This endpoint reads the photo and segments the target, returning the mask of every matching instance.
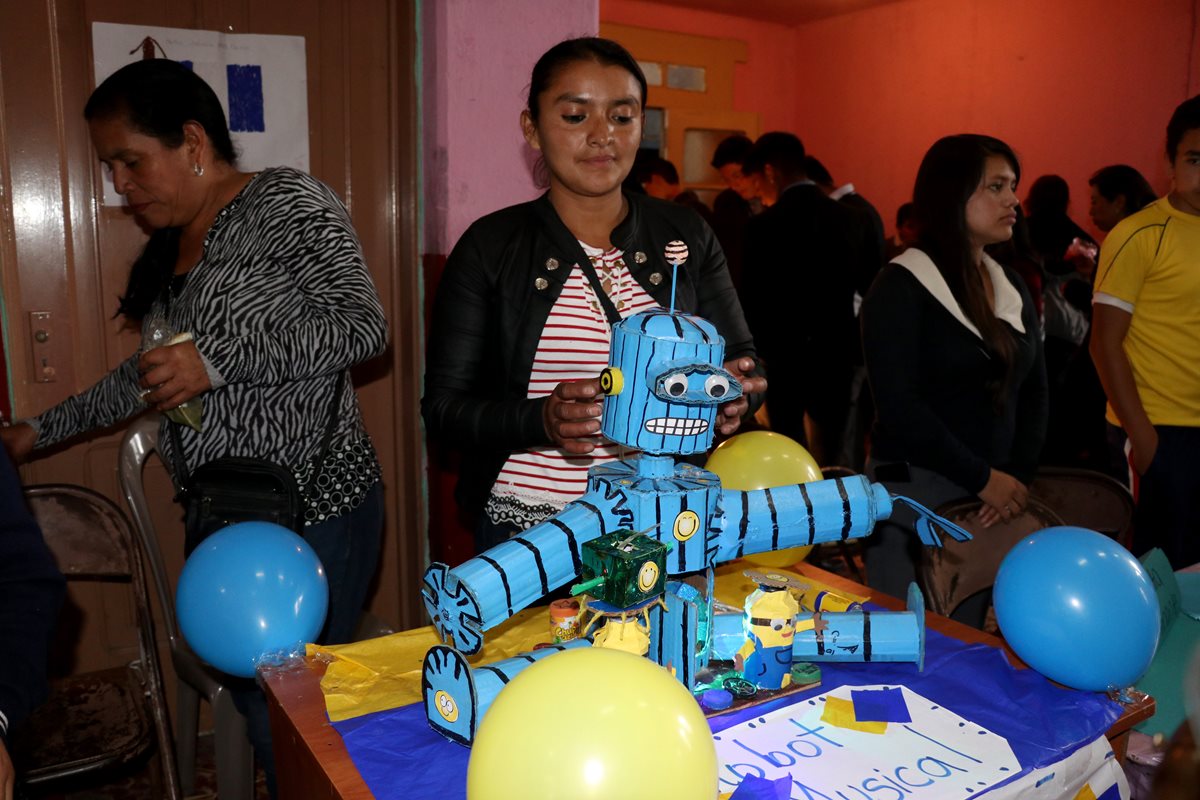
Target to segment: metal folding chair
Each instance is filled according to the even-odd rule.
[[[254,768],[253,753],[246,731],[245,720],[235,707],[229,690],[222,682],[222,676],[200,661],[180,635],[175,615],[174,594],[166,570],[144,490],[143,469],[149,454],[156,451],[160,416],[146,415],[134,421],[127,430],[120,447],[119,468],[120,483],[154,578],[173,663],[177,676],[177,723],[176,727],[180,778],[185,792],[193,791],[195,783],[195,759],[199,720],[199,701],[202,696],[211,705],[215,727],[215,749],[218,792],[222,800],[250,800],[254,795]]]
[[[59,484],[26,487],[25,496],[60,569],[69,583],[89,581],[128,585],[134,613],[138,658],[126,666],[73,675],[52,682],[49,700],[32,714],[12,743],[20,791],[39,794],[112,778],[116,769],[139,758],[157,744],[162,765],[159,795],[176,800],[181,797],[151,608],[139,549],[127,518],[111,500],[83,487]]]
[[[1088,528],[1108,535],[1127,548],[1132,546],[1132,526],[1134,503],[1131,493],[1124,485],[1106,474],[1084,469],[1057,467],[1041,467],[1030,485],[1030,493],[1056,512],[1064,520],[1063,524]]]

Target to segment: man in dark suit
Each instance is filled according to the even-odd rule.
[[[858,237],[862,258],[860,270],[855,279],[855,307],[856,313],[873,280],[886,261],[884,230],[882,219],[877,210],[867,199],[857,192],[852,182],[838,187],[828,169],[812,155],[807,155],[805,161],[807,176],[817,184],[827,196],[855,212],[860,230]],[[837,462],[860,472],[864,469],[866,457],[866,435],[874,418],[874,407],[867,381],[861,351],[860,327],[854,326],[852,349],[854,364],[850,389],[850,408]]]
[[[863,262],[872,268],[866,273],[856,277],[856,290],[863,297],[884,262],[885,238],[883,221],[876,208],[867,199],[857,192],[853,183],[848,183],[838,187],[826,167],[815,157],[807,155],[805,160],[806,174],[829,197],[856,212],[862,229],[861,244],[865,251],[864,255],[872,255],[872,262]]]
[[[762,209],[755,186],[742,172],[742,165],[746,157],[753,148],[753,142],[746,136],[738,134],[724,138],[718,145],[711,160],[712,167],[716,170],[727,187],[714,198],[712,226],[726,257],[731,278],[735,288],[740,291],[742,284],[742,267],[744,256],[745,229],[749,219]]]
[[[791,133],[773,132],[759,138],[742,168],[778,188],[778,201],[748,223],[746,235],[745,285],[742,296],[747,318],[772,377],[767,403],[772,429],[805,444],[820,465],[837,464],[841,436],[846,422],[855,355],[854,293],[859,283],[880,268],[877,250],[863,245],[863,224],[859,213],[829,198],[807,175],[803,143]]]

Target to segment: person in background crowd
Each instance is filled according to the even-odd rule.
[[[735,289],[741,290],[742,281],[745,229],[750,218],[762,210],[755,185],[743,175],[742,164],[753,146],[753,142],[745,135],[732,135],[722,140],[715,150],[710,164],[718,171],[727,188],[718,194],[713,203],[711,224],[727,260],[729,272]]]
[[[1121,220],[1157,200],[1157,195],[1147,180],[1134,167],[1120,164],[1104,167],[1096,171],[1089,180],[1090,194],[1089,215],[1094,225],[1103,232],[1107,233]]]
[[[0,449],[0,655],[0,754],[0,799],[13,800],[15,775],[8,749],[9,736],[47,695],[46,660],[51,635],[65,591],[64,580],[46,546],[36,522],[26,507],[18,474],[7,453]]]
[[[863,246],[862,216],[830,198],[806,175],[804,146],[798,137],[782,131],[762,135],[743,165],[745,171],[779,188],[779,200],[750,221],[747,227],[746,254],[747,283],[742,289],[747,315],[760,349],[772,373],[772,389],[767,402],[771,428],[805,445],[820,465],[836,464],[846,421],[856,342],[854,296],[859,277],[878,267],[878,254]]]
[[[1034,305],[1019,277],[989,257],[984,248],[1009,240],[1017,219],[1019,163],[1010,146],[990,136],[963,134],[938,139],[923,158],[914,185],[913,200],[920,231],[918,243],[883,268],[864,301],[861,317],[864,357],[877,410],[867,474],[895,493],[910,496],[931,508],[959,497],[977,495],[983,502],[979,520],[986,526],[1011,518],[1024,508],[1046,427],[1046,389],[1041,334]],[[898,597],[915,577],[915,542],[912,514],[901,510],[864,541],[867,582],[875,589]],[[982,597],[965,602],[953,615],[957,620],[981,626],[987,604]],[[981,536],[969,546],[988,546]]]
[[[436,293],[429,340],[422,412],[429,434],[464,449],[456,497],[465,516],[476,521],[476,545],[481,551],[549,518],[585,492],[589,467],[619,458],[618,446],[601,438],[599,373],[608,363],[612,319],[669,304],[710,320],[725,339],[727,366],[751,397],[765,391],[766,379],[754,376],[756,352],[720,248],[709,226],[682,205],[621,191],[641,139],[647,84],[637,61],[618,43],[597,37],[562,41],[543,54],[534,67],[521,126],[527,143],[539,152],[547,168],[550,188],[540,198],[487,215],[471,225],[452,250]],[[749,407],[745,397],[721,406],[719,433],[732,435]],[[686,244],[690,255],[675,275],[663,252],[666,245],[677,240]]]
[[[1036,179],[1030,187],[1024,206],[1025,212],[1029,225],[1032,244],[1041,256],[1046,270],[1053,275],[1065,275],[1077,271],[1077,267],[1068,251],[1075,239],[1095,245],[1094,240],[1068,216],[1070,198],[1068,183],[1059,175],[1043,175]]]
[[[1091,280],[1097,250],[1094,240],[1068,216],[1069,190],[1066,180],[1057,175],[1042,175],[1031,185],[1025,204],[1031,241],[1043,267],[1043,311],[1050,419],[1043,462],[1061,466],[1091,466],[1090,459],[1104,452],[1103,440],[1088,442],[1087,430],[1099,431],[1099,420],[1094,391],[1088,392],[1084,382],[1075,378],[1081,366],[1089,369],[1086,345],[1091,313]],[[1090,427],[1087,413],[1080,413],[1087,408],[1093,409]],[[1096,387],[1094,378],[1089,385]]]
[[[878,255],[877,259],[880,268],[884,262],[885,238],[883,220],[877,210],[865,197],[858,193],[853,183],[847,183],[838,187],[825,165],[809,154],[806,158],[806,173],[830,198],[862,214],[864,219],[864,227],[863,242],[865,247],[877,251]],[[864,295],[879,270],[875,269],[868,275],[860,277],[859,292]]]
[[[674,164],[668,160],[658,157],[651,160],[640,168],[640,182],[648,196],[678,203],[694,210],[711,226],[713,221],[713,213],[692,189],[685,190],[681,188],[677,170]]]
[[[918,237],[918,233],[912,202],[905,202],[898,208],[895,221],[896,231],[892,238],[888,240],[885,246],[885,262],[890,261],[896,256],[915,245]]]
[[[1135,475],[1134,553],[1139,554],[1152,547],[1162,547],[1175,570],[1200,562],[1200,459],[1200,341],[1200,157],[1200,95],[1184,101],[1175,110],[1167,126],[1166,151],[1172,181],[1170,194],[1118,223],[1105,240],[1097,272],[1091,353],[1108,399],[1108,420],[1126,434],[1128,459]]]
[[[884,262],[885,243],[883,222],[878,212],[872,204],[855,190],[851,182],[838,187],[822,162],[808,154],[805,161],[807,176],[832,199],[851,209],[859,219],[859,245],[862,249],[864,272],[856,277],[854,302],[856,316],[862,300]],[[839,454],[833,461],[861,472],[865,464],[867,433],[874,415],[874,405],[866,384],[865,369],[862,362],[859,326],[855,325],[853,329],[854,340],[852,344],[853,372],[851,381],[847,422]]]

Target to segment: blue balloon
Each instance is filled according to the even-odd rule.
[[[1073,688],[1096,691],[1129,687],[1146,671],[1154,655],[1160,635],[1159,603],[1152,582],[1142,564],[1126,549],[1105,535],[1083,528],[1063,526],[1044,529],[1024,539],[1011,550],[1000,565],[994,587],[993,602],[999,627],[1008,644],[1021,659],[1048,678]]]
[[[189,645],[202,660],[225,672],[242,677],[254,677],[256,667],[265,656],[293,652],[314,639],[324,625],[329,595],[324,569],[312,547],[293,531],[271,523],[247,522],[229,525],[205,539],[186,561],[179,580],[176,597],[176,612],[180,630]]]

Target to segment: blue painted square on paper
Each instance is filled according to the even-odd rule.
[[[912,722],[901,688],[890,688],[881,690],[852,690],[851,694],[856,720],[860,722]]]
[[[746,775],[729,800],[787,800],[790,796],[791,779],[787,776],[772,780],[758,777],[751,775]]]
[[[226,66],[228,89],[230,130],[237,132],[261,132],[265,131],[264,114],[264,103],[262,83],[262,67],[258,65],[231,65]]]

